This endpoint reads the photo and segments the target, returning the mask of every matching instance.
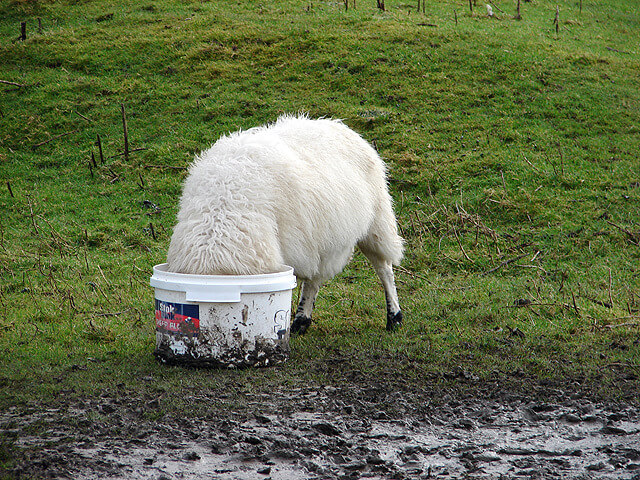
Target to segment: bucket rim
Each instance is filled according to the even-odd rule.
[[[187,280],[191,279],[214,280],[249,280],[273,279],[282,277],[295,276],[293,267],[286,265],[281,265],[280,270],[273,272],[259,274],[239,275],[213,274],[193,274],[174,272],[168,271],[168,263],[162,263],[154,266],[153,269],[153,274],[160,274],[158,275],[175,277],[177,279],[182,279]]]
[[[150,280],[151,286],[163,290],[185,292],[186,300],[197,302],[240,302],[242,294],[253,293],[266,293],[290,290],[296,287],[296,278],[293,272],[293,267],[283,265],[281,271],[273,273],[250,275],[206,275],[175,273],[167,271],[167,263],[154,266],[153,274]]]

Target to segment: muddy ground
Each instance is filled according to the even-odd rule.
[[[403,479],[425,478],[640,479],[640,416],[632,398],[617,402],[592,400],[568,384],[523,386],[518,393],[497,381],[488,388],[475,387],[476,377],[459,374],[450,378],[449,386],[463,383],[472,388],[457,389],[433,385],[429,379],[399,385],[390,379],[340,382],[331,385],[271,386],[255,391],[190,391],[185,403],[206,407],[183,413],[163,409],[168,393],[155,397],[147,394],[139,396],[115,387],[98,397],[62,396],[49,405],[35,404],[10,407],[0,414],[6,478],[133,479],[169,480],[174,479]],[[141,384],[154,382],[154,378],[140,378]]]

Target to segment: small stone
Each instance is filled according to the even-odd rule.
[[[605,468],[605,464],[603,462],[600,462],[586,466],[586,469],[590,471],[600,471],[604,469]]]
[[[627,449],[627,450],[623,452],[624,457],[629,459],[630,460],[635,461],[640,460],[640,450],[634,449]]]
[[[570,456],[579,457],[583,455],[583,451],[580,449],[567,449],[561,453],[564,456]]]
[[[499,453],[507,455],[518,456],[527,456],[535,454],[536,453],[532,450],[527,448],[507,447],[506,447],[499,450]]]
[[[366,462],[371,465],[381,465],[385,463],[385,461],[378,455],[372,455],[368,457],[367,456]]]
[[[413,455],[417,453],[419,453],[423,451],[422,447],[418,445],[412,445],[404,447],[402,453],[405,455]]]
[[[201,458],[200,455],[195,452],[192,451],[185,454],[184,459],[190,461],[196,461],[200,459]]]
[[[628,432],[621,428],[613,426],[608,425],[603,427],[600,431],[601,433],[611,435],[626,435]]]
[[[584,414],[593,414],[595,410],[595,407],[591,404],[588,403],[581,406],[580,407],[581,413]]]
[[[481,462],[491,462],[500,461],[501,457],[495,453],[493,452],[488,451],[475,455],[474,458],[475,460]]]
[[[562,416],[562,419],[568,423],[572,424],[576,424],[581,422],[581,419],[577,416],[573,414],[569,413],[567,413]]]
[[[473,421],[469,419],[463,418],[458,421],[455,426],[457,428],[462,428],[468,430],[473,430],[475,426],[474,422]]]
[[[261,424],[267,424],[271,423],[271,419],[268,417],[264,415],[256,414],[255,417],[256,421]]]
[[[248,436],[244,438],[244,442],[253,445],[259,445],[263,442],[262,441],[260,438],[252,436]]]
[[[345,470],[350,471],[357,471],[364,470],[366,467],[366,463],[359,461],[353,461],[342,466]]]
[[[341,432],[338,428],[331,424],[327,422],[319,422],[312,425],[313,428],[323,434],[329,436],[336,436],[341,434]]]
[[[216,455],[220,455],[223,447],[220,445],[216,443],[213,443],[211,446],[211,453],[215,454]]]
[[[265,468],[258,469],[257,472],[258,474],[265,475],[269,475],[271,472],[271,467],[263,467]]]

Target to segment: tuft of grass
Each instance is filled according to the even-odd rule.
[[[0,405],[71,394],[92,395],[116,386],[166,397],[164,408],[182,408],[184,393],[196,388],[227,389],[236,381],[246,388],[348,380],[358,371],[370,378],[388,378],[392,371],[418,386],[429,377],[447,384],[460,370],[482,379],[509,378],[513,371],[537,380],[570,378],[602,396],[638,391],[640,300],[640,169],[640,85],[637,35],[640,17],[629,0],[608,0],[584,5],[581,13],[574,3],[542,0],[522,5],[520,22],[505,3],[495,20],[461,2],[436,0],[422,14],[406,3],[388,0],[386,13],[364,2],[347,12],[337,3],[290,0],[269,4],[223,1],[194,3],[160,0],[148,3],[119,0],[113,3],[15,0],[0,5],[0,81],[0,151]],[[286,111],[341,118],[376,146],[389,165],[389,180],[407,253],[396,275],[406,320],[404,328],[393,336],[384,333],[383,293],[364,257],[358,252],[345,271],[322,289],[310,334],[292,340],[292,358],[286,366],[266,371],[224,372],[166,368],[153,361],[153,295],[148,283],[152,266],[163,261],[175,219],[185,169],[194,155],[225,133],[271,121]],[[127,115],[130,155],[125,159],[121,107]],[[27,40],[18,41],[20,22],[27,22]],[[557,4],[560,8],[559,33],[552,24]]]

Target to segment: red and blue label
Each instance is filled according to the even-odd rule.
[[[155,311],[156,327],[157,331],[164,333],[194,336],[199,335],[199,306],[191,304],[182,304],[163,301],[156,299],[155,304],[156,309]]]

